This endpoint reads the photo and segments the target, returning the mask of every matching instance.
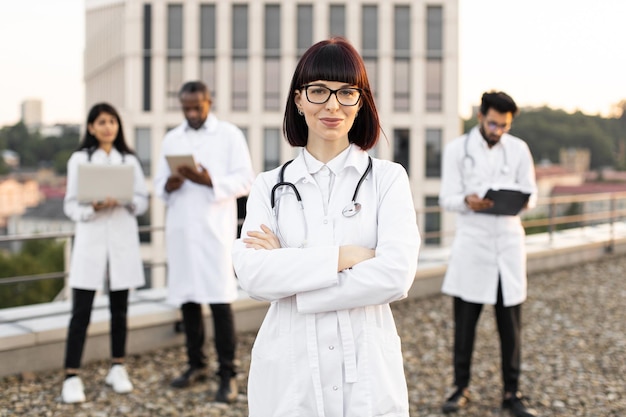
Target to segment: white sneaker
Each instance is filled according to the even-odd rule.
[[[81,379],[77,376],[73,376],[64,380],[63,384],[62,393],[62,399],[64,403],[74,403],[83,402],[86,400],[84,392],[84,387]]]
[[[113,365],[110,370],[105,380],[106,384],[110,385],[116,393],[128,393],[133,390],[133,386],[129,379],[128,375],[124,366],[120,364],[118,365]]]

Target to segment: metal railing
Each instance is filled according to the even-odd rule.
[[[615,192],[611,193],[600,193],[570,196],[562,196],[542,198],[538,201],[537,207],[529,211],[523,213],[522,218],[527,234],[540,233],[546,233],[548,240],[552,241],[556,232],[563,229],[572,228],[582,228],[593,225],[608,224],[609,230],[606,242],[608,251],[612,250],[615,237],[614,226],[616,222],[626,218],[626,192]],[[0,290],[6,285],[32,282],[55,279],[66,279],[68,275],[67,268],[74,232],[48,232],[42,233],[0,236],[0,244],[42,239],[52,239],[63,241],[65,246],[65,260],[66,270],[39,274],[15,276],[0,279]],[[455,231],[451,229],[431,231],[426,232],[427,228],[426,215],[434,213],[441,215],[442,211],[440,207],[428,207],[416,210],[422,239],[452,237]],[[139,226],[139,233],[146,233],[163,232],[164,226]],[[166,261],[144,261],[144,267],[150,269],[166,267]]]

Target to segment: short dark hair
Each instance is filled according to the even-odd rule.
[[[99,143],[96,137],[89,132],[89,125],[94,123],[97,118],[103,113],[112,115],[117,121],[119,127],[117,135],[112,145],[122,154],[134,154],[134,152],[125,141],[124,132],[122,122],[118,112],[113,106],[106,102],[102,102],[93,105],[90,110],[87,117],[84,137],[76,150],[87,150],[92,152],[99,147]]]
[[[201,81],[190,81],[183,84],[179,91],[178,95],[179,99],[181,98],[184,93],[200,93],[204,95],[210,102],[211,98],[211,94],[206,84]]]
[[[347,84],[354,85],[361,89],[361,107],[352,127],[348,133],[349,141],[357,145],[364,150],[370,149],[376,144],[381,130],[378,113],[375,104],[363,60],[354,47],[345,39],[341,37],[334,37],[327,40],[320,41],[309,48],[300,59],[293,74],[286,103],[283,125],[283,132],[291,146],[306,146],[308,138],[308,127],[304,118],[298,114],[298,110],[294,100],[294,91],[301,91],[303,86],[312,81],[321,80],[343,82]]]
[[[492,108],[500,113],[512,113],[513,116],[516,116],[518,109],[517,105],[511,97],[507,94],[501,91],[490,91],[484,93],[481,98],[480,113],[486,115],[489,109]]]

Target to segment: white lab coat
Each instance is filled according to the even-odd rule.
[[[89,163],[86,150],[72,153],[67,165],[67,187],[64,202],[64,212],[71,219],[76,222],[76,226],[69,275],[69,284],[71,288],[90,290],[101,290],[104,286],[108,260],[109,276],[109,288],[114,291],[140,287],[145,284],[136,216],[143,214],[148,208],[148,193],[140,163],[134,155],[128,154],[123,157],[114,147],[109,154],[98,148],[93,154]],[[77,200],[78,176],[78,166],[85,163],[102,164],[132,164],[134,168],[134,194],[132,206],[128,207],[120,206],[95,212],[91,204],[80,204]]]
[[[501,137],[500,142],[490,149],[476,126],[469,133],[453,140],[444,149],[442,183],[439,198],[440,205],[446,210],[457,212],[456,233],[449,262],[442,289],[444,293],[461,298],[468,302],[494,305],[497,300],[498,277],[501,277],[504,306],[511,306],[521,304],[527,298],[525,233],[519,216],[509,216],[476,213],[468,208],[464,201],[465,196],[473,194],[483,197],[489,188],[517,190],[531,194],[527,208],[536,206],[537,191],[533,161],[528,145],[519,138],[506,134]]]
[[[308,171],[302,152],[286,170],[285,180],[295,184],[302,198],[308,233],[305,248],[288,247],[272,250],[247,249],[241,240],[237,240],[233,249],[234,265],[241,285],[253,298],[270,301],[271,305],[257,336],[252,352],[248,391],[249,417],[361,417],[366,416],[409,417],[408,400],[400,343],[389,303],[405,297],[415,277],[420,240],[407,173],[400,165],[374,158],[372,172],[362,184],[357,200],[363,207],[355,217],[342,217],[342,209],[350,203],[357,182],[368,166],[367,154],[352,144],[343,165],[337,172],[325,215],[319,186]],[[242,235],[265,224],[276,233],[276,220],[270,206],[270,193],[278,178],[280,168],[258,175],[250,194]],[[283,238],[297,246],[304,240],[303,216],[290,190],[284,186],[277,194],[286,193],[278,199],[280,228]],[[375,258],[359,263],[349,270],[337,272],[339,246],[350,244],[377,249]]]
[[[175,305],[191,302],[200,303],[230,303],[237,298],[237,284],[232,266],[231,249],[237,230],[237,198],[246,195],[254,178],[254,174],[245,138],[240,129],[228,122],[220,121],[210,113],[205,123],[198,131],[193,129],[185,122],[166,134],[162,144],[161,154],[154,182],[155,192],[167,204],[166,231],[166,240],[168,264],[168,302]],[[164,155],[177,155],[191,154],[211,175],[213,186],[209,187],[186,180],[180,188],[170,193],[165,192],[165,184],[171,173]]]

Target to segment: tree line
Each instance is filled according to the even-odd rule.
[[[0,129],[0,151],[9,150],[16,152],[20,158],[20,167],[23,169],[34,169],[42,167],[48,167],[53,169],[58,174],[63,176],[66,172],[66,164],[72,152],[77,148],[79,141],[79,133],[76,129],[70,128],[61,128],[62,132],[60,136],[53,136],[45,137],[38,131],[30,132],[22,122],[20,122],[12,126],[6,126]],[[10,169],[0,157],[0,175],[9,173]]]
[[[522,109],[513,122],[512,128],[510,133],[521,138],[527,142],[536,162],[547,160],[558,164],[560,148],[584,148],[590,150],[591,158],[590,164],[592,169],[610,167],[620,170],[626,170],[626,110],[626,100],[616,105],[617,110],[616,116],[607,118],[599,116],[587,115],[579,111],[572,114],[561,110],[545,107],[530,109]],[[464,130],[469,131],[478,121],[474,117],[464,121]]]

